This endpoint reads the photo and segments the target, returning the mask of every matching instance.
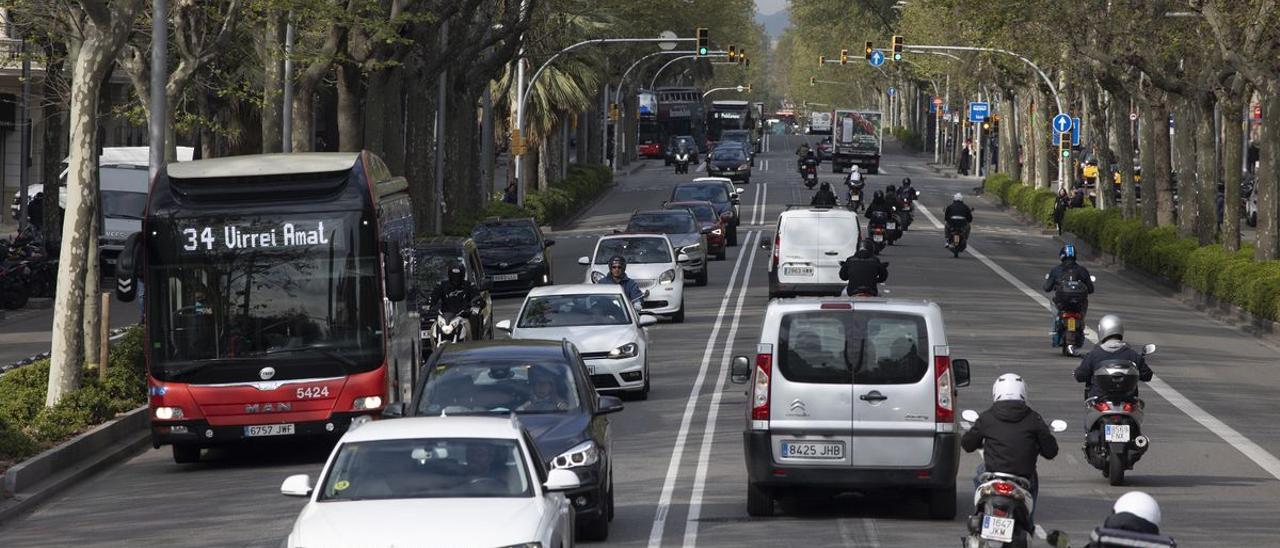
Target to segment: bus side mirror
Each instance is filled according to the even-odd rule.
[[[403,260],[398,242],[385,242],[386,248],[384,252],[386,295],[391,302],[402,302],[406,297],[406,283]]]
[[[141,232],[135,232],[128,236],[118,257],[115,272],[117,282],[116,295],[117,299],[123,302],[132,302],[137,294],[137,285],[140,281],[138,274],[140,264],[141,240]]]

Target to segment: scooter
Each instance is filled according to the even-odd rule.
[[[675,173],[680,174],[687,174],[690,161],[689,153],[683,151],[675,153]]]
[[[818,184],[817,167],[816,161],[806,160],[801,168],[801,174],[804,181],[804,185],[811,190]]]
[[[1040,538],[1055,546],[1065,548],[1070,540],[1065,533],[1055,530],[1040,536],[1044,529],[1036,530],[1030,518],[1034,509],[1035,501],[1031,493],[1031,479],[1014,475],[995,472],[986,472],[978,476],[974,497],[975,513],[967,519],[967,535],[962,538],[962,547],[970,548],[1026,547],[1030,537]],[[961,428],[967,430],[978,420],[979,414],[973,410],[964,410],[961,414]],[[1062,420],[1052,420],[1050,427],[1054,433],[1066,431],[1068,424]]]
[[[1095,371],[1091,381],[1093,386],[1099,388],[1103,395],[1086,399],[1085,425],[1087,432],[1083,448],[1086,458],[1091,465],[1100,470],[1113,486],[1123,485],[1126,471],[1131,469],[1150,447],[1150,440],[1140,432],[1145,404],[1140,398],[1132,396],[1138,387],[1139,373],[1136,363],[1126,360],[1114,360]],[[1157,350],[1155,344],[1147,344],[1142,351],[1143,357],[1152,354]]]
[[[1084,339],[1084,312],[1077,306],[1066,308],[1058,308],[1057,313],[1057,319],[1054,330],[1051,334],[1053,346],[1060,348],[1063,356],[1075,357]],[[1090,282],[1096,282],[1096,277],[1090,276]]]
[[[964,251],[967,245],[967,229],[968,221],[965,217],[959,216],[954,216],[947,219],[947,233],[946,231],[947,242],[946,247],[953,253],[953,257],[958,257],[959,254]]]
[[[901,218],[901,212],[896,210],[889,217],[885,225],[887,241],[887,245],[895,245],[896,241],[902,237],[903,233]]]
[[[864,208],[863,199],[863,191],[865,187],[865,181],[859,180],[847,182],[848,190],[848,199],[847,201],[848,209],[855,212],[860,211]]]
[[[891,217],[879,211],[872,214],[868,221],[867,228],[873,244],[873,251],[878,254],[888,245],[891,232],[888,227],[891,222]]]
[[[472,340],[471,326],[466,314],[440,310],[436,314],[436,318],[427,329],[423,330],[421,334],[424,341],[423,347],[433,351],[446,343],[460,343]],[[479,314],[479,307],[472,307],[469,311],[472,316]]]

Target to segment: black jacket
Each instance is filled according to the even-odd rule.
[[[467,280],[463,280],[461,284],[456,285],[446,280],[437,285],[436,289],[432,292],[431,302],[438,310],[462,314],[470,309],[470,308],[479,297],[479,291],[474,284]]]
[[[877,284],[886,281],[888,276],[887,267],[874,255],[864,258],[860,258],[855,255],[848,258],[842,262],[841,269],[839,273],[840,278],[848,282],[847,291],[850,296],[863,292],[874,296],[878,295],[878,288]]]
[[[968,223],[972,223],[973,221],[972,209],[966,204],[961,201],[954,201],[944,209],[943,220],[948,222],[954,216],[964,217]]]
[[[1128,512],[1121,512],[1110,515],[1104,522],[1104,527],[1111,529],[1118,529],[1147,534],[1156,535],[1160,534],[1158,526],[1138,516]]]
[[[995,402],[962,437],[961,446],[967,453],[984,448],[984,463],[987,471],[1011,474],[1030,479],[1035,479],[1037,459],[1040,455],[1047,459],[1053,459],[1058,453],[1058,444],[1050,429],[1041,416],[1021,401],[1007,400]]]
[[[813,197],[811,201],[811,206],[835,206],[837,202],[837,198],[833,192],[829,189],[820,188]]]
[[[865,214],[867,218],[872,218],[873,212],[882,212],[889,216],[893,215],[893,210],[889,203],[888,203],[882,198],[880,199],[873,199],[871,203],[867,207]]]
[[[1061,263],[1053,268],[1046,277],[1043,287],[1044,292],[1055,291],[1058,287],[1059,282],[1068,270],[1075,269],[1086,286],[1091,295],[1094,291],[1094,286],[1090,275],[1087,269],[1073,260]]]
[[[1092,384],[1092,378],[1095,371],[1102,367],[1104,363],[1114,360],[1123,360],[1135,363],[1139,372],[1139,379],[1144,382],[1151,381],[1153,373],[1141,352],[1136,350],[1120,339],[1111,338],[1097,345],[1087,353],[1073,373],[1075,380],[1086,384],[1089,397],[1103,395]],[[1138,397],[1136,388],[1131,397]]]

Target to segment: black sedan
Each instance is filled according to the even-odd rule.
[[[533,441],[549,469],[568,469],[578,474],[582,487],[566,493],[574,508],[579,537],[588,540],[604,541],[608,535],[614,502],[609,414],[622,410],[623,406],[618,397],[597,395],[579,351],[569,341],[504,340],[445,345],[420,369],[412,401],[388,406],[385,416],[516,415],[533,437]]]
[[[707,173],[711,176],[725,177],[735,181],[740,181],[748,184],[752,173],[751,156],[747,147],[737,143],[726,143],[719,146],[709,154],[707,164]]]
[[[737,228],[740,223],[739,208],[739,194],[742,189],[734,187],[730,181],[723,178],[709,177],[707,178],[697,178],[690,182],[678,183],[672,190],[668,202],[697,201],[703,201],[710,202],[715,208],[722,221],[727,228],[727,246],[737,246]]]
[[[479,223],[473,228],[472,237],[476,244],[483,267],[485,278],[490,281],[492,293],[509,293],[526,291],[534,287],[552,284],[551,255],[547,248],[555,244],[554,240],[545,238],[533,218],[512,219],[488,219]]]

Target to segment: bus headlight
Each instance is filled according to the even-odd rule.
[[[179,420],[184,417],[183,410],[179,407],[158,407],[154,409],[154,415],[157,420]]]
[[[382,407],[382,398],[379,396],[370,396],[366,397],[355,398],[351,409],[359,411],[375,409]]]

